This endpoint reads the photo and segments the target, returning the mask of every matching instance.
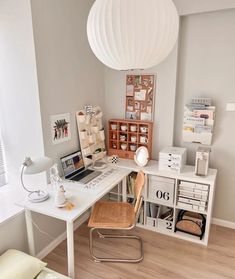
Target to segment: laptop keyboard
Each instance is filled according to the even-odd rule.
[[[88,169],[86,170],[72,178],[71,179],[71,180],[76,181],[80,181],[84,178],[89,175],[94,171]]]
[[[103,191],[107,186],[107,184],[112,183],[119,177],[120,177],[119,172],[115,169],[111,169],[109,170],[104,172],[96,178],[94,179],[90,182],[85,185],[82,190],[84,192],[89,192]]]

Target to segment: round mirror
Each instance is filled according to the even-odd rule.
[[[143,146],[139,147],[136,151],[134,156],[134,160],[138,166],[139,166],[143,167],[147,165],[149,159],[149,155],[148,150],[146,147]]]

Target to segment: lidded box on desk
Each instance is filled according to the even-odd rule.
[[[159,156],[159,170],[166,170],[175,171],[179,173],[182,171],[186,163],[186,148],[174,147],[167,147],[160,151]]]

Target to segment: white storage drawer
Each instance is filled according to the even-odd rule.
[[[209,195],[209,189],[210,189],[209,185],[196,183],[185,181],[180,181],[180,183],[178,189],[177,205],[182,207],[183,208],[196,210],[194,211],[206,212],[207,208],[207,204]]]
[[[148,194],[148,198],[151,200],[155,201],[157,203],[167,205],[173,205],[174,202],[175,180],[173,179],[163,177],[155,176],[151,175],[149,178]]]

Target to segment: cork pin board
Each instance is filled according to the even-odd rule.
[[[154,104],[155,86],[155,75],[126,75],[126,103],[125,118],[128,119],[140,120],[149,121],[153,121]]]

